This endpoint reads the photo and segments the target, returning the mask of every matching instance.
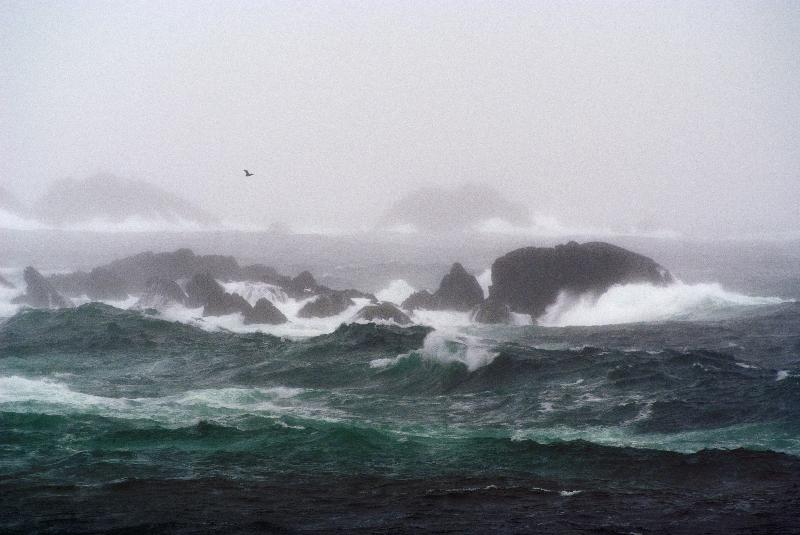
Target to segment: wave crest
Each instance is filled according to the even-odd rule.
[[[554,304],[550,305],[538,322],[544,326],[586,326],[685,319],[703,319],[711,317],[716,313],[735,307],[777,304],[787,301],[777,297],[753,297],[725,290],[717,283],[686,284],[680,281],[667,286],[657,286],[646,283],[615,285],[602,294],[585,293],[577,296],[566,292],[561,293]]]

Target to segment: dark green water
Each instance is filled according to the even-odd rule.
[[[381,531],[698,532],[792,532],[800,529],[800,304],[749,307],[724,319],[585,328],[487,327],[440,331],[427,328],[345,324],[329,335],[293,341],[267,335],[211,332],[97,304],[61,311],[23,311],[0,325],[0,523],[5,531]]]

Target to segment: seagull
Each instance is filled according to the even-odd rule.
[[[254,175],[254,173],[249,172],[249,171],[245,169],[243,170],[244,172],[246,177],[249,177]]]

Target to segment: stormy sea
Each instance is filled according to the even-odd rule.
[[[206,317],[191,307],[137,310],[129,301],[74,300],[73,308],[41,309],[12,306],[13,289],[0,290],[0,503],[0,530],[4,533],[299,532],[606,533],[800,533],[800,303],[790,299],[745,296],[712,284],[616,285],[595,299],[560,300],[535,322],[517,316],[504,324],[478,324],[465,312],[419,310],[408,325],[352,319],[360,304],[331,317],[305,320],[296,315],[303,298],[291,298],[267,283],[227,282],[224,288],[253,302],[266,296],[290,319],[284,326],[245,325],[237,315]],[[410,293],[404,281],[394,281],[381,298],[399,301]],[[21,284],[20,272],[7,271],[6,278]]]

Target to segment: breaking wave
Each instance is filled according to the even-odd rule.
[[[717,283],[689,284],[678,282],[667,286],[659,286],[643,283],[616,285],[600,295],[589,293],[576,296],[562,291],[555,303],[551,305],[539,319],[540,325],[557,327],[566,326],[585,326],[658,321],[708,319],[740,307],[778,304],[786,301],[777,297],[753,297],[725,290]]]

